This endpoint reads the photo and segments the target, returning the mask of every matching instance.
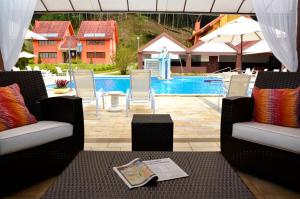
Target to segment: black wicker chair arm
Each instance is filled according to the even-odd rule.
[[[237,122],[250,121],[252,117],[253,113],[253,107],[254,103],[253,98],[249,97],[226,97],[228,98],[223,98],[222,105],[222,111],[221,122],[223,123],[232,124]]]
[[[64,122],[70,123],[74,125],[79,122],[83,121],[82,99],[78,97],[68,96],[65,96],[61,97],[54,97],[46,98],[39,100],[41,107],[42,112],[43,120],[48,120]]]
[[[66,96],[62,97],[55,97],[45,98],[40,100],[42,113],[43,117],[43,120],[47,120],[63,122],[71,123],[73,126],[72,146],[72,150],[76,151],[83,150],[84,140],[84,120],[83,115],[82,98],[70,96]]]

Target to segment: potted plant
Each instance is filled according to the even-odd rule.
[[[54,90],[54,93],[57,94],[64,94],[69,92],[69,88],[67,86],[69,82],[68,80],[61,79],[57,79],[55,82],[56,86]]]

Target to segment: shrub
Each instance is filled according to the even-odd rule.
[[[21,70],[25,69],[25,66],[28,65],[28,60],[25,58],[20,58],[19,60],[18,58],[17,64],[16,62],[15,66],[20,68]]]
[[[107,71],[114,70],[116,67],[112,64],[99,64],[93,65],[95,64],[89,64],[79,63],[77,64],[72,64],[72,68],[82,69],[89,70],[94,70],[94,71],[99,73],[103,71]],[[30,64],[30,66],[38,65],[39,66],[41,70],[50,70],[51,73],[55,74],[57,73],[56,68],[56,66],[58,66],[62,68],[62,70],[68,70],[69,68],[69,64],[67,63],[61,63],[59,64]]]
[[[29,59],[28,62],[28,64],[34,64],[34,60],[33,59]]]
[[[75,59],[77,58],[73,58],[71,61],[72,64],[82,64],[82,60],[79,58]]]

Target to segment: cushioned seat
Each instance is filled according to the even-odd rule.
[[[285,127],[267,124],[250,121],[251,122],[246,122],[234,123],[233,126],[232,136],[239,139],[248,141],[280,149],[300,154],[300,128],[295,128]]]
[[[37,146],[63,138],[72,136],[73,132],[73,126],[68,123],[52,121],[39,121],[37,123],[20,127],[7,130],[0,132],[0,155],[6,154],[30,148]]]

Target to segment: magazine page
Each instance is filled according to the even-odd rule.
[[[138,158],[136,158],[127,164],[122,166],[117,167],[113,167],[113,169],[125,183],[130,189],[133,188],[142,186],[146,184],[151,181],[157,181],[158,177],[149,168],[149,167]]]
[[[169,158],[166,158],[162,159],[158,159],[146,161],[142,161],[150,168],[150,170],[158,176],[158,181],[163,181],[168,180],[185,177],[188,177],[188,174],[179,167],[174,161]]]

